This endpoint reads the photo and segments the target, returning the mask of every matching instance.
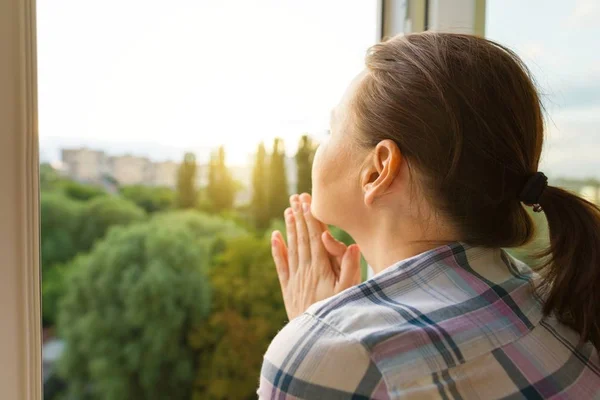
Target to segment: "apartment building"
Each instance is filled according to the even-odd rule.
[[[61,155],[65,173],[69,176],[80,181],[87,182],[97,182],[101,179],[103,175],[109,173],[108,158],[104,152],[85,148],[78,149],[63,149]]]
[[[129,155],[124,155],[122,156],[114,156],[109,158],[110,173],[115,180],[121,185],[148,184],[152,174],[152,163],[148,158]]]
[[[110,176],[116,180],[119,185],[136,185],[161,186],[175,188],[177,183],[177,175],[180,163],[171,161],[152,162],[149,158],[130,155],[108,156],[102,151],[81,148],[62,150],[62,161],[65,174],[76,180],[84,182],[100,182],[104,176]],[[242,184],[242,188],[237,192],[235,201],[236,205],[250,203],[252,196],[252,167],[254,160],[250,158],[248,166],[235,166],[230,168],[230,172],[234,180]],[[285,164],[289,194],[296,192],[297,180],[296,164],[293,157],[286,157]],[[200,188],[206,186],[208,182],[208,164],[201,164],[197,166],[196,181],[196,186]]]
[[[179,163],[171,161],[165,161],[163,162],[153,162],[151,165],[150,175],[148,180],[148,184],[154,186],[162,186],[174,188],[176,185],[177,178],[177,174],[179,167]]]

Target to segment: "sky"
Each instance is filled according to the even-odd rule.
[[[350,80],[363,68],[366,49],[376,42],[376,0],[234,0],[228,1],[166,0],[38,0],[38,49],[39,121],[42,157],[51,160],[59,157],[58,147],[102,147],[113,153],[147,154],[158,159],[180,159],[184,150],[196,151],[201,159],[212,148],[222,144],[227,147],[228,161],[232,164],[245,163],[262,139],[270,143],[276,135],[283,138],[290,153],[296,148],[300,135],[305,132],[318,136],[328,129],[330,111],[336,105]]]
[[[271,142],[275,136],[283,137],[290,155],[295,150],[300,134],[307,132],[317,136],[327,130],[329,114],[350,81],[363,68],[365,51],[377,41],[377,0],[234,0],[224,1],[180,0],[37,0],[39,119],[42,160],[57,161],[60,147],[97,147],[116,155],[128,153],[178,161],[184,151],[194,151],[202,161],[211,149],[224,143],[231,166],[246,163],[260,141]],[[600,0],[486,0],[486,36],[516,50],[531,69],[541,90],[548,117],[546,145],[541,168],[550,175],[576,177],[600,176]]]
[[[534,76],[546,110],[546,140],[540,169],[552,176],[584,178],[589,177],[600,178],[600,0],[487,0],[486,13],[486,37],[511,47],[522,57]]]

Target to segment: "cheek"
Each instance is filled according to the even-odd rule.
[[[315,216],[325,223],[328,216],[330,207],[329,203],[331,196],[332,189],[330,183],[331,178],[329,177],[333,174],[331,162],[329,162],[328,157],[327,144],[323,143],[318,148],[314,157],[312,168],[312,205],[311,210]]]
[[[318,149],[313,162],[313,168],[312,172],[313,184],[312,191],[313,199],[311,208],[314,215],[320,220],[325,223],[340,226],[344,225],[343,220],[347,218],[348,211],[355,196],[351,177],[352,173],[352,167],[344,155],[342,150],[338,145],[337,149],[324,144]]]

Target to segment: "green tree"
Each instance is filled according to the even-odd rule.
[[[74,200],[59,191],[52,191],[42,190],[40,198],[40,225],[42,281],[42,319],[44,327],[54,326],[56,319],[57,301],[65,291],[62,282],[62,264],[69,261],[75,257],[79,250],[79,231],[82,221],[82,217],[85,206],[84,202]]]
[[[117,226],[122,226],[141,221],[147,218],[144,210],[137,206],[132,202],[122,198],[111,196],[102,196],[94,199],[86,203],[81,218],[78,241],[78,248],[81,252],[90,250],[96,241],[105,236],[110,227]]]
[[[216,153],[211,155],[211,160],[209,166],[208,184],[206,190],[208,199],[212,207],[213,211],[219,212],[232,209],[234,203],[237,187],[236,183],[233,179],[229,170],[226,165],[226,159],[225,150],[222,145]]]
[[[69,180],[65,180],[62,184],[62,189],[65,194],[69,197],[76,200],[87,201],[97,197],[107,195],[106,191],[102,188],[94,185],[88,184],[84,184]]]
[[[268,199],[270,218],[280,218],[285,210],[289,205],[289,197],[285,164],[285,151],[283,142],[279,137],[274,140],[273,150],[271,156],[269,170],[269,178]]]
[[[297,193],[311,193],[312,187],[312,179],[311,177],[312,165],[315,152],[315,146],[310,139],[308,135],[303,135],[300,140],[299,146],[295,157],[297,169]]]
[[[141,185],[131,185],[129,186],[124,186],[120,188],[120,194],[126,199],[131,201],[143,209],[148,213],[152,213],[167,210],[173,207],[175,200],[175,192],[171,189],[167,187],[152,187]]]
[[[68,270],[66,266],[61,264],[56,264],[45,270],[42,275],[42,321],[44,327],[50,327],[56,324],[58,309],[58,303],[66,291],[65,280],[65,275]]]
[[[195,208],[198,200],[197,196],[196,181],[196,177],[197,169],[195,155],[192,153],[185,153],[183,161],[178,170],[177,183],[177,206],[180,208]]]
[[[192,332],[190,337],[193,347],[198,350],[198,366],[194,399],[202,400],[247,399],[254,398],[257,385],[257,375],[260,370],[263,356],[271,340],[285,324],[287,318],[282,300],[277,274],[272,260],[269,240],[248,235],[229,239],[224,244],[223,253],[216,256],[209,273],[213,296],[211,315],[207,322]]]
[[[84,203],[72,199],[59,192],[52,192],[42,191],[40,202],[41,248],[41,262],[43,273],[44,273],[55,264],[67,262],[76,255],[79,250],[78,241],[79,229],[84,209]]]
[[[192,232],[194,236],[203,242],[209,243],[210,248],[210,240],[216,240],[222,237],[236,237],[245,234],[246,230],[238,225],[233,221],[216,216],[203,213],[193,210],[180,210],[156,215],[152,220],[157,224],[180,226],[184,227]]]
[[[64,180],[59,174],[57,170],[52,167],[49,163],[41,163],[39,167],[40,190],[45,191],[58,190],[60,186]]]
[[[267,195],[269,176],[268,177],[267,159],[267,155],[264,144],[262,142],[258,147],[256,155],[256,159],[253,170],[252,183],[252,202],[251,207],[256,227],[261,230],[266,228],[269,224],[270,220],[268,199]]]
[[[199,246],[198,237],[191,228],[196,222],[181,224],[181,213],[174,222],[166,218],[114,229],[89,254],[77,258],[69,268],[67,291],[59,305],[58,329],[67,346],[59,365],[60,375],[69,382],[69,398],[109,399],[183,399],[190,398],[193,384],[195,354],[188,341],[188,334],[193,327],[201,326],[209,307],[209,288],[205,273],[209,257],[206,246]]]

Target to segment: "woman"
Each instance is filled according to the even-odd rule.
[[[313,198],[305,194],[291,197],[291,209],[286,210],[287,246],[280,232],[273,233],[272,249],[290,322],[276,335],[265,356],[258,393],[261,398],[346,399],[448,398],[481,399],[600,398],[600,209],[565,190],[547,185],[547,179],[538,169],[543,140],[543,118],[539,99],[525,66],[513,52],[495,43],[468,35],[425,33],[391,39],[373,47],[366,57],[366,70],[356,78],[333,113],[330,137],[318,148],[313,167]],[[539,275],[501,249],[527,244],[535,230],[526,207],[546,214],[551,240]],[[347,247],[331,238],[325,224],[337,225],[349,233],[358,244]],[[360,251],[376,275],[360,284]]]

